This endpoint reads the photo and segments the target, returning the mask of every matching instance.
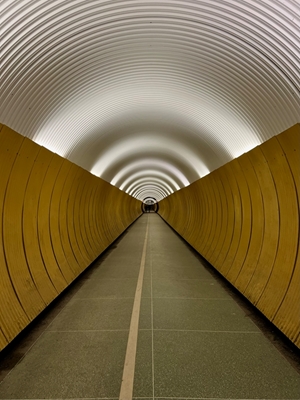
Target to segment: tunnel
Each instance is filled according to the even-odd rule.
[[[300,3],[292,0],[6,0],[1,4],[0,188],[0,399],[295,399],[300,399],[300,263],[299,240],[300,150]],[[279,351],[275,342],[283,343]]]

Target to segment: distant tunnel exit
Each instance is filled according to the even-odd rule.
[[[142,207],[142,211],[145,213],[149,212],[153,212],[157,213],[159,208],[159,206],[157,200],[153,197],[145,197],[147,198],[143,199]]]

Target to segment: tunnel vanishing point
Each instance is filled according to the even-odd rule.
[[[133,222],[141,215],[146,199],[158,205],[158,214],[218,271],[296,346],[300,349],[300,264],[299,241],[300,163],[300,97],[299,2],[290,0],[135,1],[131,0],[37,1],[14,0],[2,2],[0,129],[0,351],[4,348],[32,321]]]

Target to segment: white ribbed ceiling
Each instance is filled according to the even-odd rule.
[[[300,4],[298,0],[175,0],[163,1],[39,0],[1,0],[1,78],[0,121],[40,144],[65,157],[138,198],[153,197],[158,200],[181,188],[300,121],[299,66],[299,48]]]

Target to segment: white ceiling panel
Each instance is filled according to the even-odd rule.
[[[44,146],[141,199],[147,194],[158,199],[187,185],[300,121],[299,65],[300,53],[300,4],[298,0],[186,0],[177,1],[101,0],[3,0],[1,4],[1,74],[0,121]]]

